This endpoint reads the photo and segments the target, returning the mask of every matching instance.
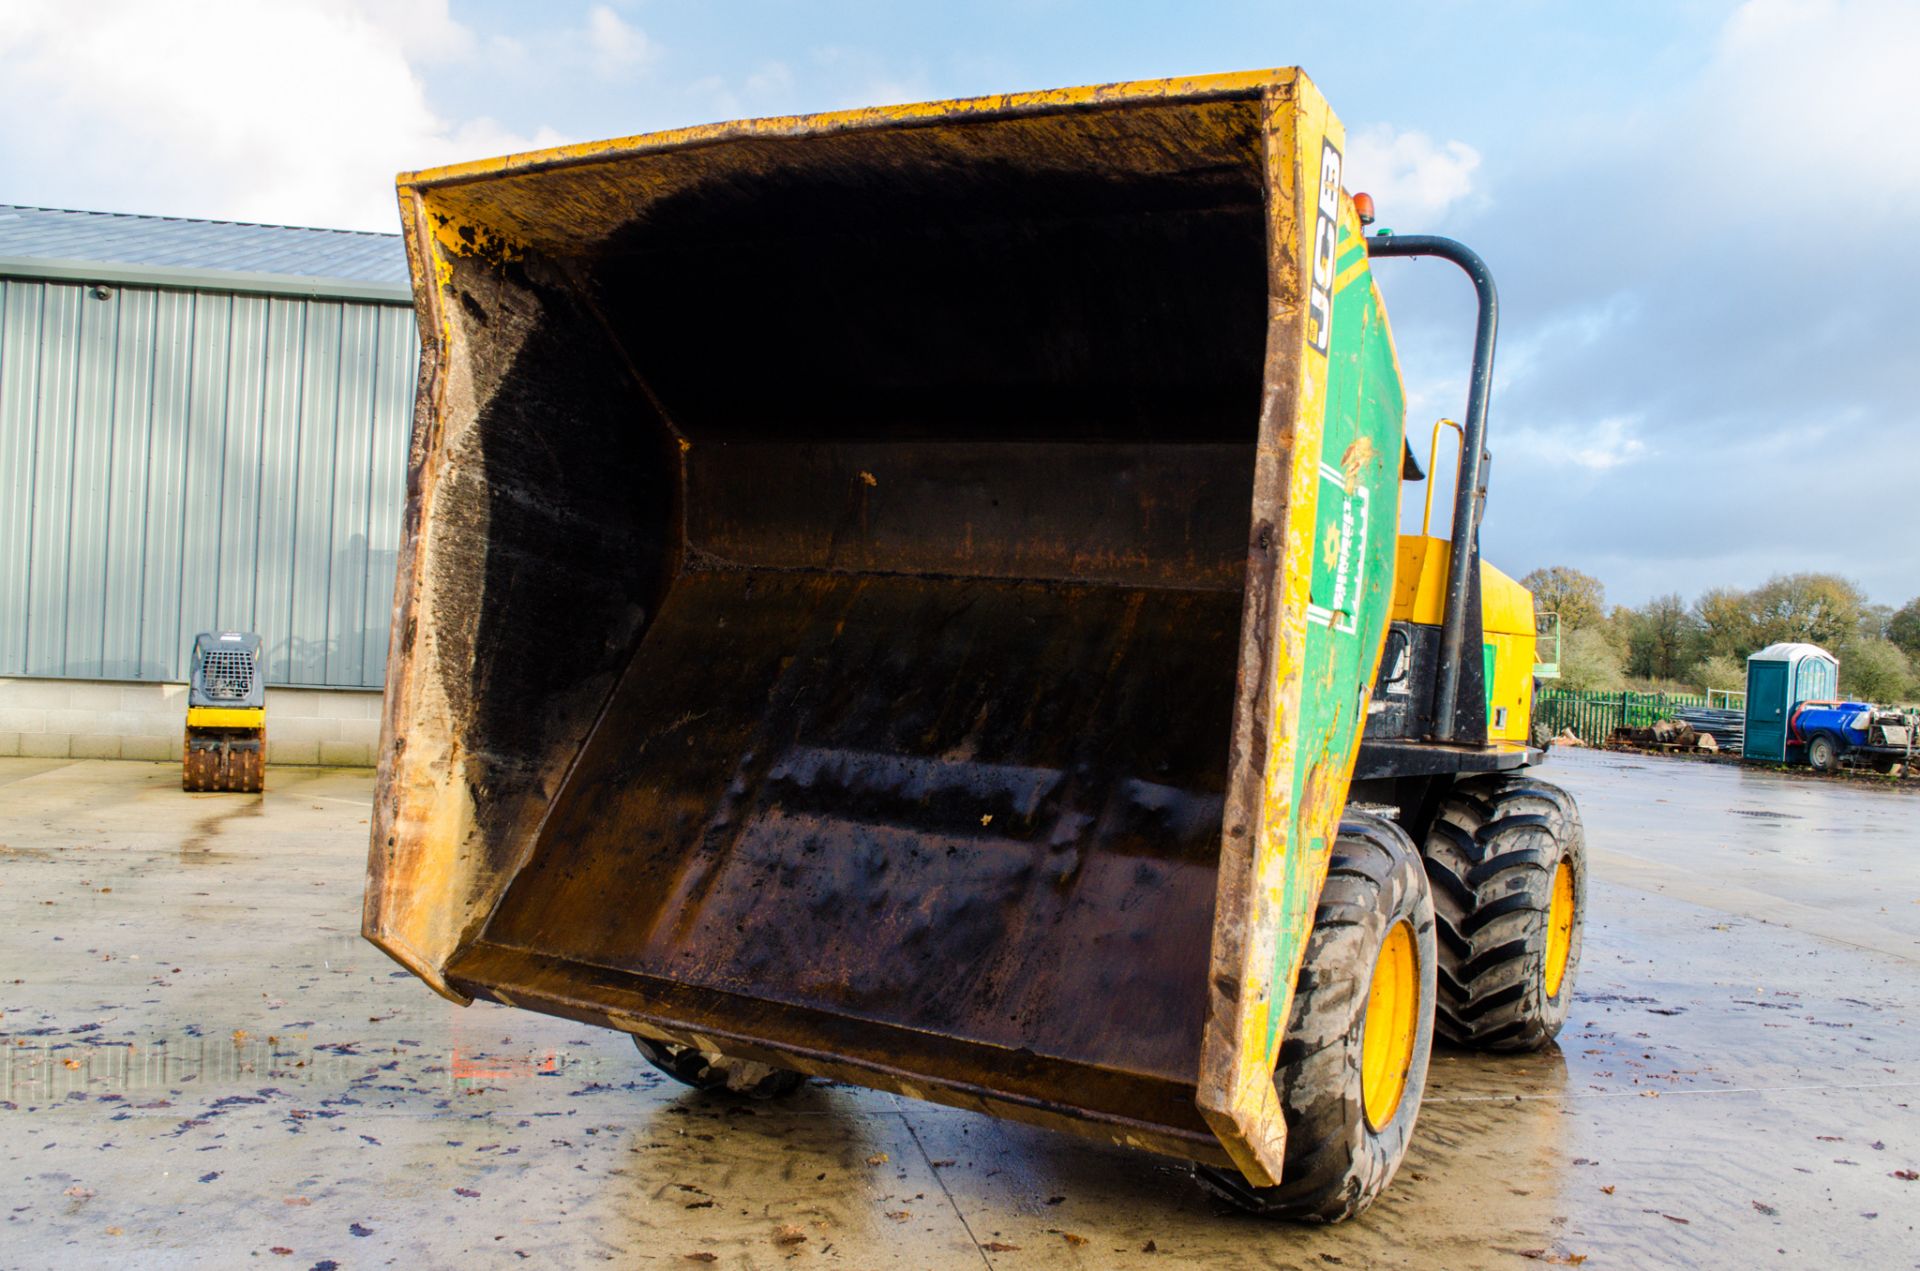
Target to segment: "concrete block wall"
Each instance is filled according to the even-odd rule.
[[[186,684],[136,683],[0,677],[0,756],[180,760],[188,696]],[[378,691],[275,688],[267,689],[268,764],[344,766],[372,766],[376,758],[382,698]]]

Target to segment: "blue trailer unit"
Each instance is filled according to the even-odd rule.
[[[1902,710],[1879,707],[1871,703],[1810,701],[1796,707],[1789,726],[1789,751],[1819,771],[1830,772],[1844,765],[1868,765],[1884,773],[1892,773],[1911,762],[1915,735],[1914,718]]]
[[[1821,647],[1807,643],[1786,642],[1773,644],[1749,656],[1747,667],[1746,728],[1742,754],[1747,759],[1784,763],[1789,759],[1790,727],[1795,708],[1807,701],[1831,701],[1837,697],[1837,659]]]

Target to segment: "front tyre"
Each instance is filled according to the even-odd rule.
[[[1455,782],[1427,837],[1425,852],[1439,939],[1438,1033],[1444,1041],[1465,1047],[1493,1051],[1533,1051],[1550,1043],[1565,1023],[1580,958],[1587,883],[1583,828],[1573,798],[1557,786],[1523,773],[1476,776]]]
[[[790,1094],[806,1083],[805,1074],[727,1056],[716,1052],[704,1052],[690,1046],[634,1035],[635,1045],[651,1065],[672,1079],[706,1093],[728,1093],[758,1100],[776,1099]]]
[[[1436,949],[1427,878],[1411,839],[1394,823],[1366,814],[1348,814],[1341,825],[1295,989],[1288,1028],[1279,1052],[1274,1079],[1287,1126],[1282,1181],[1272,1188],[1252,1187],[1235,1171],[1196,1167],[1202,1185],[1240,1207],[1269,1218],[1336,1223],[1360,1212],[1385,1189],[1405,1156],[1422,1098],[1433,1034]]]

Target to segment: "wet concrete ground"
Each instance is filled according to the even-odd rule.
[[[1493,1266],[1913,1266],[1919,1255],[1920,1094],[1920,801],[1909,794],[1681,760],[1571,752],[1550,765],[1583,804],[1596,872],[1578,1003],[1559,1051],[1516,1059],[1438,1054],[1412,1154],[1386,1198],[1358,1221],[1329,1230],[1272,1226],[1220,1211],[1169,1162],[885,1095],[817,1083],[783,1105],[712,1104],[652,1074],[622,1037],[499,1007],[446,1005],[357,937],[371,778],[358,772],[276,769],[267,796],[182,795],[172,765],[0,759],[0,1266],[523,1266],[1160,1267]]]

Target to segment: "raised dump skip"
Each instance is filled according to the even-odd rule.
[[[1376,445],[1319,453],[1327,359],[1313,350],[1302,272],[1331,123],[1304,79],[1281,73],[715,128],[421,175],[402,187],[427,336],[367,917],[368,935],[445,992],[509,1002],[1249,1168],[1279,1149],[1270,1081],[1271,1013],[1280,1019],[1350,764],[1390,560],[1399,450],[1397,383]],[[1315,518],[1323,489],[1351,503],[1379,492],[1380,524]],[[1306,675],[1318,675],[1339,701],[1297,706]]]

